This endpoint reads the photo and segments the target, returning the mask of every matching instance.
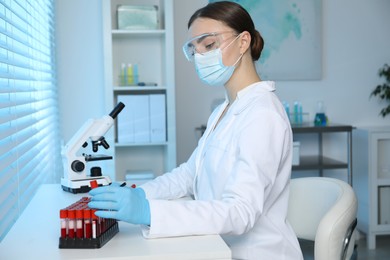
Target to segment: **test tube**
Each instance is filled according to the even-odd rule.
[[[70,238],[74,238],[75,236],[75,210],[71,208],[68,211],[68,237]]]
[[[92,238],[96,239],[99,235],[100,237],[100,227],[98,217],[95,215],[96,209],[92,209],[91,211],[92,223]]]
[[[98,182],[95,180],[94,180],[90,181],[91,190],[92,189],[99,187],[98,186]]]
[[[104,218],[98,217],[98,221],[100,225],[100,234],[104,233],[106,230],[106,226],[107,222],[106,224],[107,220]]]
[[[294,102],[294,122],[295,124],[299,124],[300,123],[299,120],[299,102],[295,101],[297,102]]]
[[[85,232],[84,237],[87,238],[92,238],[92,231],[91,214],[91,210],[88,208],[87,208],[83,210],[84,220],[84,230]]]
[[[67,226],[68,211],[65,209],[61,209],[60,212],[60,218],[61,234],[61,238],[66,238],[67,236]]]
[[[81,210],[80,207],[77,209],[76,210],[76,237],[79,238],[83,238],[84,231],[83,228],[83,213],[82,208]]]

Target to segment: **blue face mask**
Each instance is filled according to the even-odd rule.
[[[232,66],[224,66],[222,59],[222,52],[220,48],[213,50],[206,53],[202,54],[195,53],[194,58],[195,65],[196,71],[198,75],[202,82],[211,86],[223,86],[231,77],[236,67],[235,66],[239,61],[243,57],[243,53]],[[230,44],[227,46],[226,47],[230,46]]]

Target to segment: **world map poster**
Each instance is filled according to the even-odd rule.
[[[250,14],[255,24],[256,29],[261,33],[265,43],[260,60],[256,64],[258,72],[261,76],[263,80],[319,80],[322,76],[322,0],[231,0],[231,2],[236,2],[243,6]],[[218,0],[211,0],[208,2],[218,2]]]

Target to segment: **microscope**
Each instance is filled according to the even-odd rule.
[[[109,145],[105,139],[104,136],[114,123],[115,119],[125,106],[122,102],[119,102],[110,114],[98,119],[89,119],[68,142],[62,150],[62,155],[64,170],[64,176],[61,180],[62,190],[74,193],[83,193],[87,192],[91,189],[90,182],[95,180],[99,186],[103,186],[111,184],[110,177],[102,175],[100,167],[92,167],[90,175],[87,175],[86,164],[88,162],[104,160],[109,160],[113,158],[112,156],[102,155],[98,154],[94,155],[88,154],[82,152],[88,145],[88,141],[91,140],[92,150],[94,153],[98,153],[99,145],[108,150]]]

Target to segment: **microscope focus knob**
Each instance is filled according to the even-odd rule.
[[[73,161],[71,165],[71,169],[75,172],[82,172],[85,168],[85,167],[84,163],[78,160],[74,160],[76,161]]]

